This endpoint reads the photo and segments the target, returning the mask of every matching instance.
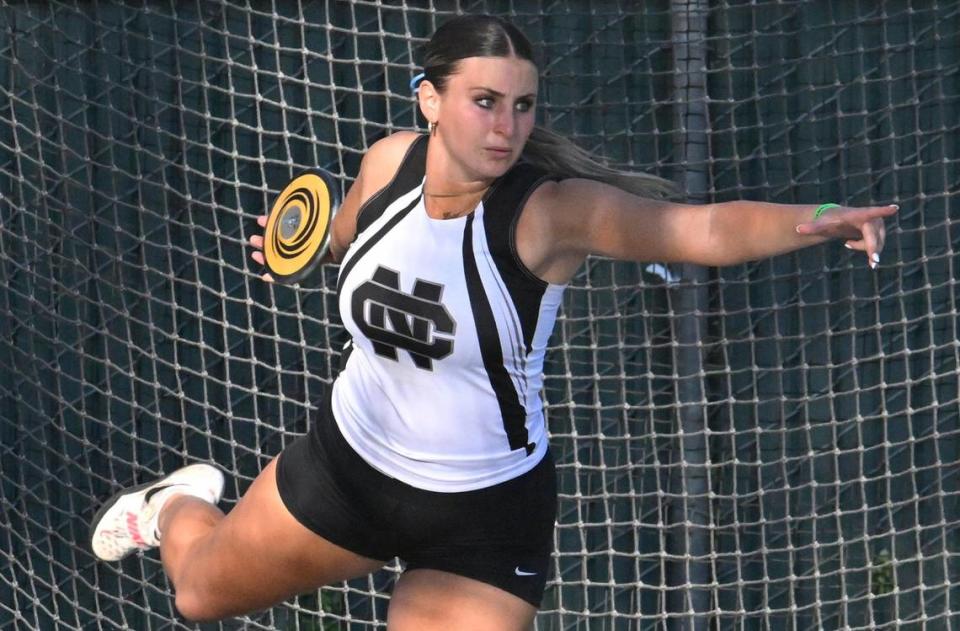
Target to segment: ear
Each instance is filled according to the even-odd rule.
[[[430,81],[423,80],[419,83],[418,92],[419,107],[423,115],[428,122],[436,123],[438,119],[440,99],[440,94]]]

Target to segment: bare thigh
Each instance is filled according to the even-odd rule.
[[[196,620],[216,619],[266,608],[295,595],[316,589],[321,586],[369,574],[382,566],[385,561],[366,558],[333,544],[300,524],[288,511],[280,498],[276,487],[276,458],[266,466],[234,508],[224,517],[215,509],[196,501],[182,502],[170,519],[169,531],[165,531],[160,551],[176,588],[177,607],[185,617]],[[203,515],[207,508],[216,512]]]
[[[388,631],[423,631],[455,629],[459,631],[522,631],[530,628],[537,610],[528,602],[506,591],[479,581],[445,572],[431,569],[417,569],[402,574],[393,592],[388,612]]]

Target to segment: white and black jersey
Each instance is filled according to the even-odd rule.
[[[440,221],[427,216],[422,193],[428,136],[414,140],[392,182],[361,207],[356,236],[341,264],[338,286],[340,315],[352,338],[352,349],[332,391],[332,411],[345,440],[370,464],[389,476],[421,489],[446,492],[467,491],[491,486],[530,471],[542,458],[548,447],[541,397],[543,359],[564,289],[535,277],[520,261],[515,248],[515,230],[520,213],[531,192],[550,176],[529,164],[519,163],[497,181],[470,215]]]

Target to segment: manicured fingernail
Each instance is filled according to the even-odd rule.
[[[874,264],[878,264],[879,262],[879,254],[875,252],[871,255],[871,259]]]
[[[899,205],[895,204],[891,204],[890,207],[891,207],[898,210],[899,209]]]
[[[845,242],[844,245],[845,248],[853,250],[851,249],[853,249],[851,245],[850,244]]]

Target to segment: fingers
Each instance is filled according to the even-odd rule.
[[[849,240],[844,243],[845,247],[852,250],[861,251],[865,251],[865,245],[863,240]]]
[[[885,243],[885,227],[882,220],[876,220],[864,225],[862,233],[863,238],[856,240],[847,240],[844,244],[848,249],[865,252],[868,258],[868,265],[875,270],[879,263],[880,254],[883,250]]]
[[[878,268],[881,253],[884,247],[886,232],[884,218],[894,215],[899,209],[898,205],[893,204],[885,206],[847,209],[826,215],[814,221],[796,225],[796,232],[803,235],[825,235],[843,238],[845,232],[848,237],[844,244],[848,249],[865,252],[870,268],[874,269]],[[849,229],[860,231],[859,238],[850,238]],[[842,225],[844,230],[838,230]]]
[[[249,239],[249,244],[255,249],[251,253],[251,257],[258,265],[265,266],[265,261],[263,251],[264,239],[262,235],[252,235]],[[257,224],[262,228],[266,228],[267,219],[267,215],[262,215],[257,218]],[[274,282],[273,276],[268,273],[261,274],[261,279],[267,282]]]
[[[252,235],[249,240],[251,246],[257,250],[262,250],[263,246],[264,240],[262,235]],[[268,217],[267,215],[262,215],[257,218],[257,223],[261,228],[265,228],[267,223]],[[256,256],[254,256],[255,260]],[[258,262],[262,262],[262,260]]]
[[[823,218],[810,222],[803,223],[796,226],[796,233],[803,235],[817,235],[826,231],[826,230],[842,223],[835,218]]]
[[[868,259],[868,264],[872,269],[876,269],[879,263],[879,253],[882,246],[878,247],[879,244],[876,226],[871,222],[864,225],[862,230],[864,249]]]
[[[257,263],[262,266],[266,265],[265,264],[264,256],[261,250],[257,250],[251,253],[251,258]],[[267,282],[274,282],[273,276],[268,273],[261,274],[262,279]]]
[[[261,265],[264,265],[262,253],[257,252],[252,255],[252,257],[255,261]],[[260,275],[261,279],[267,282],[274,282],[274,279],[271,274],[267,272]]]
[[[877,249],[876,251],[878,254],[883,251],[885,244],[885,239],[886,233],[885,224],[882,220],[878,220],[874,223],[877,231]]]

